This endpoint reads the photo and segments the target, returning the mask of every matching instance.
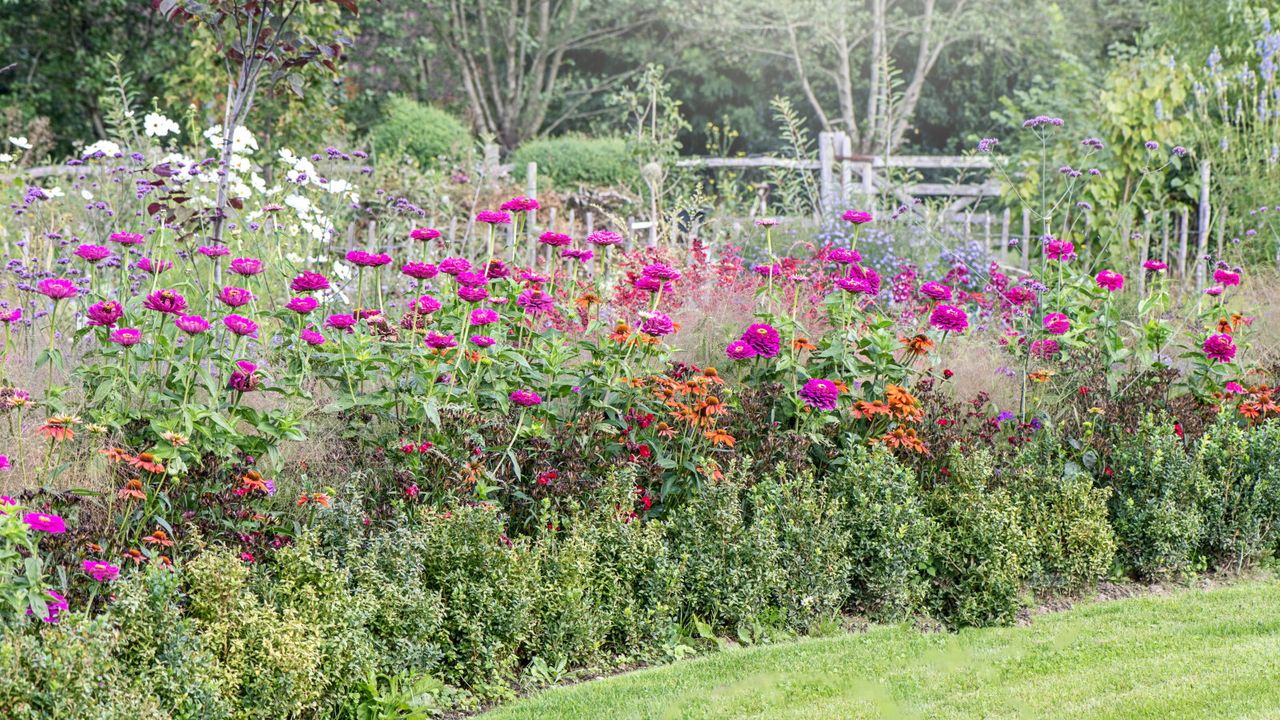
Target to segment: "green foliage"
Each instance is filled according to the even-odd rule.
[[[1018,459],[1008,485],[1017,505],[1033,553],[1027,563],[1030,580],[1037,587],[1076,591],[1092,586],[1110,571],[1116,554],[1116,538],[1109,521],[1108,508],[1111,489],[1095,487],[1091,477],[1063,459],[1059,443],[1047,436]]]
[[[849,462],[837,470],[827,480],[829,490],[843,505],[841,520],[846,527],[849,544],[851,606],[877,619],[895,620],[906,617],[921,607],[927,583],[920,570],[927,559],[931,529],[914,473],[894,460],[893,456],[883,448],[859,449],[851,450]]]
[[[1204,553],[1219,564],[1237,570],[1258,560],[1271,549],[1277,536],[1277,523],[1280,519],[1280,466],[1276,461],[1280,454],[1280,424],[1273,422],[1248,431],[1224,417],[1214,424],[1200,441],[1196,454],[1196,462],[1204,476],[1204,491],[1200,505],[1205,520]]]
[[[936,526],[928,566],[931,580],[927,601],[930,612],[951,626],[957,627],[1012,623],[1019,605],[1019,594],[1033,550],[1025,535],[1019,509],[1005,489],[992,487],[993,465],[989,454],[982,452],[965,458],[953,457],[951,478],[927,494],[927,509]]]
[[[580,186],[616,186],[629,185],[639,180],[638,165],[625,139],[613,137],[592,138],[576,135],[566,135],[561,137],[532,140],[520,146],[511,157],[516,168],[523,168],[530,162],[537,162],[539,175],[550,180],[553,188],[562,191],[571,191]]]
[[[1174,433],[1172,422],[1147,416],[1135,433],[1118,442],[1115,454],[1110,461],[1112,496],[1110,501],[1112,522],[1118,541],[1118,556],[1123,566],[1143,578],[1162,579],[1179,576],[1192,569],[1196,553],[1204,533],[1204,525],[1200,502],[1204,490],[1200,468],[1187,453],[1182,440]]]
[[[464,154],[469,148],[473,141],[469,131],[457,118],[442,109],[419,103],[406,97],[394,96],[387,101],[382,118],[373,128],[371,138],[374,151],[384,157],[398,157],[405,155],[416,161],[420,167],[431,167],[442,157],[456,158]]]

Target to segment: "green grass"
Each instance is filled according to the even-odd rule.
[[[1272,579],[1205,591],[1187,590],[1172,595],[1089,604],[1062,613],[1038,616],[1030,627],[967,630],[956,634],[923,634],[906,627],[877,627],[867,633],[732,651],[570,687],[558,688],[483,716],[484,720],[547,718],[570,720],[725,718],[813,719],[880,718],[1188,718],[1280,718],[1280,582]]]

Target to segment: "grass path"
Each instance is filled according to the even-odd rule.
[[[1208,590],[1084,605],[1066,612],[1037,616],[1030,627],[967,630],[956,634],[925,635],[905,627],[879,627],[862,634],[732,651],[589,683],[556,689],[482,716],[483,720],[565,720],[763,718],[774,720],[870,718],[1084,718],[1135,719],[1280,718],[1280,581],[1268,579]]]

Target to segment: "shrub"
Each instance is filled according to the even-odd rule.
[[[530,162],[537,162],[539,175],[548,179],[555,188],[568,191],[580,185],[595,187],[625,185],[639,179],[637,165],[631,154],[626,141],[621,138],[592,138],[574,135],[534,140],[521,145],[513,154],[512,161],[518,169]]]
[[[1092,585],[1105,576],[1111,568],[1116,554],[1116,540],[1108,516],[1109,489],[1095,487],[1091,477],[1063,459],[1057,440],[1041,441],[1020,456],[1009,483],[1032,551],[1028,564],[1029,576],[1034,587],[1075,591]]]
[[[1162,579],[1180,575],[1189,571],[1204,533],[1201,499],[1203,492],[1203,476],[1198,465],[1185,450],[1182,440],[1174,433],[1172,423],[1147,416],[1141,423],[1135,434],[1122,437],[1116,442],[1116,450],[1110,462],[1112,495],[1110,501],[1112,524],[1118,540],[1118,555],[1124,567],[1143,578]]]
[[[697,617],[719,631],[744,629],[767,621],[766,613],[786,574],[780,564],[783,554],[772,528],[765,523],[751,523],[744,507],[746,469],[735,466],[720,481],[707,484],[700,492],[672,510],[666,529],[667,542],[680,568],[682,608],[682,621]]]
[[[931,524],[926,514],[914,473],[898,463],[887,450],[877,449],[851,449],[849,462],[828,478],[829,491],[844,504],[840,520],[847,528],[849,546],[851,607],[878,619],[894,620],[903,618],[918,610],[923,600],[926,583],[920,571],[927,558]]]
[[[1231,565],[1237,570],[1259,559],[1272,545],[1276,537],[1276,524],[1280,516],[1280,466],[1275,462],[1280,455],[1280,425],[1273,421],[1252,430],[1246,430],[1227,417],[1213,425],[1199,443],[1196,455],[1196,464],[1204,475],[1205,491],[1200,503],[1205,522],[1204,552],[1221,566]]]
[[[992,487],[993,470],[990,454],[981,452],[967,457],[951,456],[951,481],[937,485],[928,495],[927,508],[936,525],[928,562],[931,582],[926,603],[935,616],[954,627],[1012,623],[1017,609],[1019,589],[1024,578],[1031,548],[1025,536],[1018,508],[1006,490]]]
[[[472,143],[470,132],[459,120],[444,110],[400,96],[395,96],[388,100],[381,120],[372,130],[372,141],[377,152],[386,157],[406,155],[416,160],[421,167],[431,166],[441,156],[456,157],[465,152]]]

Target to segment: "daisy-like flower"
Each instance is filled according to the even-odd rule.
[[[134,328],[119,328],[111,333],[109,337],[110,342],[126,347],[132,346],[138,344],[141,339],[141,330]]]
[[[1110,292],[1115,292],[1123,289],[1125,279],[1122,274],[1109,270],[1104,270],[1095,275],[1095,281],[1097,286]]]
[[[414,240],[423,241],[433,240],[441,237],[441,232],[433,228],[416,228],[410,232],[410,238]]]
[[[302,330],[299,335],[300,338],[309,345],[314,346],[318,346],[323,345],[326,341],[325,337],[320,333],[312,329],[308,328]]]
[[[164,289],[148,294],[144,302],[144,307],[151,310],[167,314],[181,314],[187,307],[187,302],[184,296],[172,289]]]
[[[935,301],[948,301],[952,300],[953,294],[952,288],[944,284],[932,281],[928,281],[921,285],[919,292],[923,295]]]
[[[1232,361],[1236,354],[1237,349],[1231,336],[1227,334],[1216,334],[1208,337],[1204,342],[1202,348],[1207,358],[1216,362],[1227,363]]]
[[[409,277],[420,280],[428,280],[436,277],[439,272],[438,268],[433,264],[422,262],[410,262],[402,266],[401,273]]]
[[[66,532],[66,524],[63,518],[55,514],[33,513],[27,513],[22,518],[24,523],[32,530],[53,534],[60,534]]]
[[[196,335],[208,331],[210,326],[207,320],[199,315],[181,315],[175,319],[175,325],[184,332],[190,335]]]
[[[90,560],[85,560],[82,564],[83,571],[95,580],[99,582],[108,582],[115,579],[120,574],[120,567],[105,562]]]
[[[246,305],[253,300],[253,296],[250,290],[227,286],[222,288],[218,296],[218,300],[227,306],[235,308]]]
[[[92,263],[96,263],[110,256],[111,252],[110,249],[104,246],[88,244],[80,244],[73,253],[75,256]]]
[[[253,336],[257,331],[258,327],[256,323],[250,319],[239,315],[229,315],[223,318],[223,324],[229,331],[239,336]]]
[[[606,230],[600,230],[592,233],[587,236],[586,241],[592,245],[601,246],[608,246],[621,244],[625,239],[617,233]]]
[[[1045,330],[1051,334],[1056,335],[1062,335],[1069,331],[1071,326],[1069,318],[1065,315],[1061,313],[1049,313],[1043,318],[1042,323]]]
[[[500,210],[512,212],[530,212],[540,208],[539,202],[535,199],[522,196],[516,196],[505,202],[500,206]]]
[[[540,235],[538,239],[540,243],[554,247],[561,247],[566,246],[572,243],[572,238],[566,234],[550,231],[546,231]]]
[[[291,298],[285,306],[287,309],[299,314],[306,314],[312,312],[317,308],[319,303],[314,297],[306,296],[299,296]]]
[[[121,232],[111,233],[108,239],[112,242],[123,245],[138,245],[144,243],[144,235],[137,233]]]
[[[117,302],[112,300],[98,302],[92,305],[86,311],[86,316],[89,325],[97,327],[113,327],[124,315],[123,307]]]
[[[492,225],[505,224],[510,224],[512,220],[510,213],[504,211],[484,210],[475,215],[475,221],[479,223]]]
[[[264,268],[261,260],[253,258],[236,258],[231,261],[228,268],[232,272],[247,277],[257,275],[263,272]]]
[[[66,299],[74,298],[80,293],[80,289],[70,279],[52,278],[47,278],[37,282],[37,291],[47,297],[56,301]]]

